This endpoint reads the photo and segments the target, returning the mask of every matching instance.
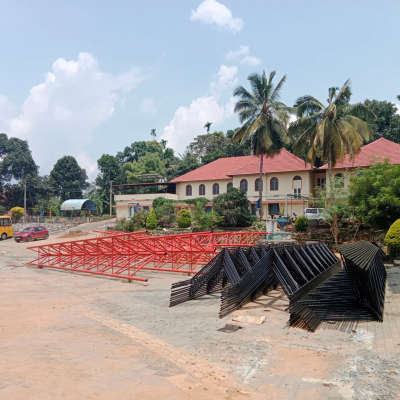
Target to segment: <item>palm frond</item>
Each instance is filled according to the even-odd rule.
[[[279,82],[275,87],[270,97],[272,101],[279,99],[280,93],[279,93],[282,87],[286,80],[286,75],[284,75]]]
[[[294,105],[294,107],[296,110],[296,114],[298,117],[302,117],[306,115],[309,115],[320,112],[325,108],[323,104],[317,99],[314,97],[309,95],[305,95],[297,99]]]
[[[334,102],[338,105],[347,103],[349,100],[351,95],[351,91],[350,86],[351,82],[350,79],[347,79],[337,94]]]

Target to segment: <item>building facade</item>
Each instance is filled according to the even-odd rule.
[[[142,207],[150,209],[153,198],[162,196],[172,200],[181,201],[202,197],[207,198],[212,206],[213,197],[228,191],[230,187],[236,188],[247,194],[253,214],[257,213],[259,207],[263,206],[263,215],[303,215],[309,201],[318,196],[318,189],[324,188],[327,181],[327,164],[318,169],[313,167],[283,148],[279,153],[272,157],[264,157],[262,176],[260,181],[259,164],[259,156],[249,156],[221,158],[178,177],[168,182],[175,185],[175,193],[159,193],[131,195],[115,195],[117,218],[124,218],[132,216],[136,210]],[[382,138],[362,147],[361,151],[352,159],[348,156],[334,167],[334,176],[343,177],[345,187],[349,183],[351,175],[357,167],[368,167],[374,163],[386,160],[393,164],[400,164],[400,145]],[[262,204],[258,204],[260,184],[262,188]]]

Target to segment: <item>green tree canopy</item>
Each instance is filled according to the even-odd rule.
[[[371,140],[375,140],[383,137],[398,143],[400,143],[400,116],[394,103],[387,101],[370,100],[366,99],[362,104],[364,107],[354,110],[354,115],[366,121],[371,126],[373,133]],[[366,108],[368,112],[364,112]]]
[[[354,207],[354,211],[357,217],[363,222],[375,228],[387,229],[396,219],[400,218],[400,165],[392,165],[386,162],[376,164],[368,168],[359,169],[356,175],[351,178],[349,189],[349,204]]]
[[[251,215],[249,209],[249,203],[246,195],[236,188],[232,188],[226,193],[216,196],[213,201],[214,203],[214,208],[216,215],[220,217],[219,224],[224,227],[243,227],[250,226],[252,221]]]
[[[72,198],[81,198],[83,189],[87,188],[87,178],[86,171],[79,166],[76,160],[73,156],[64,156],[56,162],[50,174],[50,180],[55,192],[63,201]]]

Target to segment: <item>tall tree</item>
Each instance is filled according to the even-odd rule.
[[[257,74],[252,74],[248,77],[251,87],[251,92],[242,86],[237,87],[234,91],[234,96],[239,98],[234,109],[239,115],[240,122],[244,125],[233,135],[233,141],[243,143],[250,138],[253,154],[258,155],[260,160],[259,173],[260,181],[263,182],[263,168],[264,156],[271,156],[279,152],[284,143],[288,143],[289,139],[286,128],[289,117],[288,114],[289,108],[283,103],[279,101],[281,89],[286,80],[286,76],[282,77],[276,86],[273,82],[276,72],[272,71],[267,78],[264,70],[261,75]],[[262,199],[263,187],[262,183],[259,187],[260,220],[263,216]]]
[[[393,102],[385,101],[371,100],[367,99],[362,104],[363,107],[355,112],[353,114],[366,122],[371,126],[373,133],[371,140],[375,140],[383,137],[396,142],[400,144],[400,117],[396,106]],[[364,112],[366,108],[368,112]]]
[[[314,97],[306,95],[297,99],[295,106],[298,119],[290,124],[289,132],[297,138],[294,148],[294,152],[300,155],[305,154],[306,160],[315,163],[317,159],[328,163],[328,174],[330,186],[332,186],[332,170],[336,163],[342,160],[347,153],[352,157],[359,151],[363,143],[369,140],[372,134],[371,127],[364,121],[353,115],[361,110],[366,113],[371,112],[361,104],[349,105],[350,95],[351,97],[350,82],[348,79],[341,88],[333,87],[329,88],[329,94],[326,106]]]
[[[63,201],[72,198],[81,198],[83,189],[87,188],[87,178],[86,171],[79,166],[76,160],[73,156],[64,156],[57,161],[50,174],[50,181],[56,193]]]
[[[111,181],[115,184],[123,183],[122,169],[120,164],[117,159],[113,156],[108,154],[103,154],[97,161],[99,172],[97,176],[95,181],[97,188],[95,197],[96,201],[102,203],[100,209],[106,211],[104,210],[109,210],[110,197],[109,193],[110,183]]]

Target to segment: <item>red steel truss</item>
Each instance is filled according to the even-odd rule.
[[[249,232],[197,233],[157,236],[150,236],[145,231],[130,233],[112,233],[111,235],[90,239],[62,242],[29,247],[30,250],[37,252],[37,258],[28,264],[37,266],[121,278],[130,280],[147,281],[147,279],[136,275],[141,270],[177,272],[192,274],[196,273],[196,267],[206,264],[222,247],[245,246],[254,245],[260,237],[266,234],[265,232]]]

